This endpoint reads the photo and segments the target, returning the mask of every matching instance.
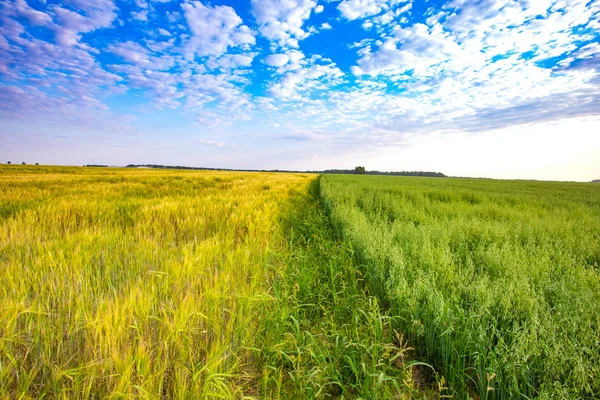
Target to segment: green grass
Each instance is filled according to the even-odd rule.
[[[405,334],[418,353],[440,371],[458,397],[476,396],[482,398],[593,398],[600,394],[600,187],[589,184],[386,177],[324,176],[320,189],[328,212],[338,232],[351,242],[372,290],[395,318],[393,326]]]
[[[393,319],[381,308],[377,298],[369,294],[361,272],[354,263],[354,254],[350,243],[338,240],[325,214],[319,196],[320,180],[314,180],[308,193],[295,197],[282,221],[286,231],[288,251],[281,262],[287,267],[276,274],[272,287],[278,306],[271,314],[263,316],[266,323],[260,334],[263,338],[260,350],[264,364],[261,398],[361,398],[365,399],[420,398],[440,391],[424,391],[413,379],[413,368],[428,368],[411,359],[411,353],[401,335],[393,329]]]

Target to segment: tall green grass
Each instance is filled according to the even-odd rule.
[[[351,242],[372,290],[394,317],[394,327],[404,333],[420,354],[441,372],[458,398],[470,396],[486,399],[531,398],[597,398],[600,394],[600,187],[587,184],[386,177],[326,176],[322,179],[321,192],[327,211],[340,234]]]
[[[283,215],[288,250],[279,264],[287,266],[273,275],[272,294],[277,300],[278,307],[263,316],[263,329],[257,334],[263,338],[259,350],[263,365],[261,398],[299,399],[320,398],[405,399],[444,394],[444,388],[423,387],[412,378],[416,368],[430,368],[415,361],[402,336],[393,329],[393,319],[381,308],[377,298],[369,293],[362,274],[354,262],[354,254],[350,242],[338,240],[325,214],[319,196],[320,180],[311,182],[310,192],[295,197]]]

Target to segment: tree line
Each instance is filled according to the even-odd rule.
[[[171,166],[152,164],[145,164],[141,165],[135,164],[129,164],[126,168],[146,168],[169,169],[195,170],[224,171],[258,172],[308,173],[325,174],[357,174],[380,175],[403,176],[445,177],[448,177],[446,175],[440,172],[420,171],[391,171],[391,172],[372,170],[367,171],[364,166],[358,166],[354,169],[338,169],[316,170],[305,171],[291,170],[286,170],[242,169],[213,168],[205,167]]]
[[[372,170],[366,171],[364,166],[356,166],[354,170],[346,169],[332,169],[321,171],[313,171],[315,172],[327,174],[357,174],[378,175],[401,176],[412,176],[435,177],[447,177],[446,175],[440,172],[422,171],[382,171]]]

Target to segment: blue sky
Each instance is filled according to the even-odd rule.
[[[345,0],[341,1],[305,0],[194,1],[144,0],[0,0],[0,156],[6,160],[60,164],[104,164],[153,163],[235,168],[301,169],[348,168],[364,163],[368,169],[399,170],[438,170],[453,175],[575,180],[600,179],[600,75],[600,0],[490,0],[468,1]]]

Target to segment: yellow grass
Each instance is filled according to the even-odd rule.
[[[221,172],[1,166],[0,175],[0,398],[58,397],[71,398],[162,398],[234,397],[255,396],[261,372],[256,370],[251,348],[256,347],[254,332],[273,304],[269,280],[278,265],[270,255],[284,244],[278,217],[296,191],[305,191],[314,175]]]

